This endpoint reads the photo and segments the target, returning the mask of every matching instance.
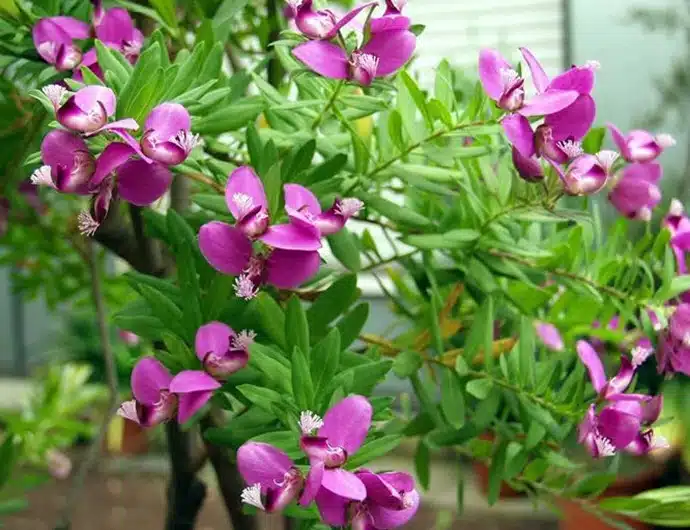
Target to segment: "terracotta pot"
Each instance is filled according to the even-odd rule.
[[[559,499],[558,504],[562,511],[562,517],[559,523],[560,530],[616,530],[614,526],[608,524],[591,513],[584,510],[579,504],[566,499]],[[629,497],[658,486],[657,482],[663,472],[663,467],[647,470],[633,477],[619,479],[606,490],[599,498],[604,498],[624,496]],[[654,526],[626,517],[607,513],[607,516],[614,520],[620,521],[637,530],[650,530]]]
[[[111,454],[122,454],[133,455],[146,453],[149,449],[149,441],[147,431],[140,426],[119,416],[113,418],[109,427],[106,438],[104,441],[106,451]]]

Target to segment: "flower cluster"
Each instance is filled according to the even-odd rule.
[[[594,86],[594,72],[600,65],[593,60],[582,66],[574,66],[551,80],[536,57],[527,48],[521,48],[521,52],[530,72],[536,94],[528,99],[525,89],[525,79],[494,49],[481,50],[479,58],[479,75],[484,90],[506,114],[502,119],[502,126],[511,145],[514,165],[520,176],[527,181],[539,181],[546,177],[542,159],[553,167],[560,179],[565,193],[571,195],[591,195],[610,185],[609,201],[620,213],[630,218],[650,220],[652,209],[660,202],[661,195],[657,184],[662,174],[661,166],[654,161],[666,148],[675,144],[673,138],[665,134],[655,136],[646,131],[636,130],[624,136],[614,125],[608,125],[619,151],[603,150],[595,154],[585,153],[581,143],[593,124],[596,114],[596,104],[591,94]],[[530,118],[543,117],[543,122],[534,129]],[[619,158],[628,163],[623,169],[614,168]]]
[[[103,86],[89,85],[72,94],[59,85],[48,85],[42,90],[54,106],[57,120],[64,128],[56,129],[47,134],[41,143],[41,157],[44,164],[31,175],[31,183],[50,187],[60,192],[91,196],[91,208],[79,215],[79,230],[86,235],[93,235],[107,215],[111,203],[117,196],[136,206],[150,205],[164,195],[173,179],[168,166],[182,163],[197,143],[198,137],[191,134],[191,120],[188,111],[180,104],[169,102],[162,103],[153,109],[146,119],[142,138],[138,141],[129,133],[139,129],[138,123],[131,118],[109,121],[115,115],[117,102],[113,90]],[[111,141],[97,158],[91,152],[85,140],[98,134],[107,132],[116,134],[122,141]]]
[[[295,184],[284,185],[285,208],[289,223],[274,224],[280,212],[270,212],[263,184],[251,167],[244,166],[235,170],[227,181],[225,197],[228,208],[235,220],[234,226],[217,220],[202,226],[199,232],[199,245],[202,253],[210,264],[221,273],[236,276],[235,289],[237,296],[247,300],[256,296],[261,285],[268,284],[284,289],[297,287],[317,273],[320,263],[320,257],[317,251],[321,246],[321,238],[339,231],[350,217],[356,215],[363,205],[357,198],[336,199],[330,210],[322,211],[318,199],[305,187]]]
[[[242,493],[242,501],[268,512],[280,511],[297,498],[304,507],[315,501],[324,522],[335,527],[350,527],[357,530],[387,530],[404,525],[416,512],[420,501],[413,478],[406,473],[395,472],[377,473],[364,469],[353,472],[343,469],[347,461],[362,445],[371,425],[373,411],[370,402],[362,396],[355,395],[343,399],[328,410],[322,419],[310,411],[302,412],[299,423],[302,432],[300,446],[309,462],[309,470],[305,475],[282,450],[265,443],[248,442],[239,448],[237,458],[239,471],[249,486]]]
[[[172,419],[177,414],[178,423],[185,423],[199,410],[204,406],[228,376],[246,366],[249,356],[249,351],[256,334],[252,331],[243,331],[237,334],[231,327],[219,322],[211,322],[198,329],[195,340],[195,352],[204,370],[184,370],[174,376],[154,357],[143,357],[134,367],[131,378],[131,386],[134,399],[123,403],[118,411],[119,415],[145,427],[150,427]]]
[[[587,341],[578,341],[577,346],[578,355],[588,371],[593,386],[598,395],[597,404],[591,405],[578,429],[579,441],[594,458],[611,456],[621,451],[637,455],[641,455],[668,445],[664,439],[655,435],[651,427],[659,417],[663,402],[662,396],[652,396],[634,393],[624,393],[632,381],[636,371],[653,352],[651,347],[639,346],[633,349],[632,358],[622,355],[620,369],[616,376],[607,380],[601,360],[595,349]]]
[[[368,87],[375,78],[388,76],[394,73],[406,64],[412,56],[416,47],[416,37],[410,30],[410,19],[402,14],[405,0],[386,0],[386,11],[381,17],[371,18],[368,27],[364,29],[363,35],[367,36],[354,51],[348,51],[339,32],[361,12],[367,9],[371,10],[376,6],[375,2],[360,5],[339,19],[329,10],[313,11],[312,0],[291,0],[290,4],[297,28],[307,37],[314,40],[295,46],[292,54],[310,69],[318,74],[328,78],[353,81]]]
[[[97,62],[96,49],[91,49],[84,54],[76,41],[87,39],[93,36],[105,45],[122,53],[133,65],[138,59],[144,39],[143,35],[135,26],[127,10],[122,8],[102,9],[100,0],[95,0],[91,25],[72,17],[60,16],[40,19],[32,29],[34,45],[40,57],[60,71],[73,70],[74,79],[81,80],[81,67],[86,66],[102,80],[103,74]]]

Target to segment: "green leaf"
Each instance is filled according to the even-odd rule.
[[[399,353],[395,358],[393,364],[393,371],[399,378],[406,378],[418,372],[423,365],[423,359],[417,351],[407,350]]]
[[[347,393],[355,393],[365,395],[370,394],[374,387],[387,375],[391,368],[392,364],[392,360],[383,360],[377,362],[367,363],[349,368],[337,374],[332,380],[329,386],[329,390],[333,392],[339,387],[346,387]]]
[[[232,300],[234,287],[234,278],[217,272],[211,281],[205,296],[202,301],[202,306],[207,322],[216,320],[222,312],[229,300]]]
[[[403,70],[399,75],[400,80],[401,79],[415,104],[422,115],[429,131],[433,131],[433,121],[432,121],[427,108],[424,94],[418,86],[416,82],[411,78],[407,72]]]
[[[0,487],[4,486],[7,482],[10,476],[19,455],[19,451],[20,445],[17,438],[11,434],[5,434],[3,442],[0,446]]]
[[[344,228],[334,234],[327,236],[328,243],[335,257],[349,270],[353,272],[357,272],[361,269],[360,252],[357,237],[346,228]]]
[[[401,442],[403,438],[399,435],[387,435],[380,438],[366,442],[355,454],[348,458],[346,465],[347,469],[355,469],[377,458],[388,454],[396,448]]]
[[[521,379],[527,388],[533,387],[536,383],[535,352],[536,350],[535,339],[535,331],[532,322],[524,316],[521,320],[518,348],[520,372]]]
[[[140,285],[147,285],[162,292],[166,296],[172,300],[175,304],[180,305],[182,300],[181,292],[179,288],[168,280],[163,279],[133,271],[129,271],[124,274],[124,277],[133,288],[137,290]]]
[[[444,107],[450,111],[454,110],[455,102],[455,97],[453,75],[449,62],[445,59],[440,62],[440,63],[436,70],[434,93],[436,99],[442,103]]]
[[[141,121],[148,109],[146,108],[149,103],[153,104],[153,92],[157,90],[157,85],[162,74],[160,55],[160,45],[155,43],[142,53],[137,62],[127,83],[124,87],[119,97],[117,110],[119,118],[132,117]]]
[[[218,40],[222,43],[226,41],[232,30],[233,26],[232,22],[234,17],[240,13],[249,2],[249,0],[223,0],[212,19],[214,32]]]
[[[322,396],[324,390],[328,386],[338,370],[340,364],[341,348],[341,338],[338,329],[331,329],[331,331],[319,342],[313,347],[311,358],[311,371],[315,396]]]
[[[314,139],[310,139],[299,147],[295,153],[290,164],[286,164],[283,171],[287,178],[285,180],[289,182],[294,181],[294,176],[311,167],[312,160],[316,150],[316,142]]]
[[[502,441],[497,444],[494,452],[492,456],[491,465],[489,471],[489,480],[487,496],[487,501],[489,505],[495,504],[499,496],[504,474],[507,444],[507,441]]]
[[[493,336],[493,326],[494,318],[492,297],[488,296],[479,308],[475,313],[474,318],[465,346],[464,358],[468,363],[472,363],[476,355],[481,351],[484,353],[484,358],[487,365],[491,364],[493,360],[492,354],[491,356]]]
[[[307,186],[333,178],[346,166],[348,160],[346,154],[339,153],[304,174],[302,178],[297,181]]]
[[[357,298],[357,278],[353,275],[349,274],[342,277],[336,281],[316,299],[307,312],[307,317],[310,329],[314,335],[321,336],[325,331],[326,326],[346,311]]]
[[[225,197],[223,195],[213,194],[195,194],[190,198],[194,203],[203,208],[216,213],[227,216],[229,213]]]
[[[293,295],[288,302],[285,312],[285,333],[288,350],[292,351],[294,348],[298,348],[308,357],[310,349],[309,327],[303,306],[298,297]]]
[[[258,97],[247,97],[238,100],[226,106],[221,109],[201,118],[194,117],[192,121],[192,127],[195,132],[205,135],[214,135],[237,130],[247,125],[249,122],[253,122],[264,109],[265,103],[263,99]]]
[[[287,344],[285,334],[285,316],[280,306],[271,296],[264,292],[260,292],[250,303],[251,308],[256,314],[260,324],[261,330],[274,342],[281,348],[286,348]]]
[[[674,276],[667,287],[661,289],[655,296],[655,299],[659,304],[676,297],[686,291],[690,290],[690,275]]]
[[[274,217],[281,210],[280,205],[283,195],[282,186],[280,165],[277,163],[270,167],[262,179],[268,203],[269,211]]]
[[[217,80],[220,74],[225,54],[224,47],[221,42],[216,42],[210,49],[208,56],[207,56],[202,69],[196,81],[197,84],[202,84],[212,80]]]
[[[428,447],[423,439],[420,439],[418,443],[414,458],[415,472],[420,485],[425,491],[428,490],[430,481],[430,452]]]
[[[410,235],[403,238],[402,241],[406,244],[425,250],[442,249],[457,249],[464,248],[469,246],[481,236],[478,231],[470,229],[456,229],[442,234],[430,234]]]
[[[199,363],[196,356],[187,345],[179,336],[172,332],[165,331],[160,335],[167,349],[170,358],[179,367],[190,369],[198,368]]]
[[[359,336],[363,328],[367,321],[369,314],[369,304],[362,303],[356,306],[339,320],[336,326],[340,333],[343,348],[349,347]]]
[[[451,426],[459,430],[465,424],[465,408],[463,388],[461,380],[452,370],[443,368],[441,372],[441,409],[446,419]]]
[[[355,164],[355,172],[362,174],[366,173],[369,167],[370,157],[368,148],[363,139],[359,135],[356,130],[350,130],[351,142]]]
[[[597,497],[606,490],[616,480],[617,476],[615,473],[591,473],[579,480],[572,488],[572,494],[576,497],[580,498],[587,497]]]
[[[178,29],[178,25],[177,18],[175,0],[149,0],[149,2],[159,14],[165,23],[171,28]]]
[[[466,386],[466,391],[470,394],[478,399],[483,400],[487,398],[490,395],[494,385],[491,379],[474,379],[476,380],[469,381]]]
[[[237,386],[237,390],[251,402],[268,412],[272,412],[274,403],[279,403],[285,400],[285,396],[269,388],[246,384]]]
[[[172,331],[178,330],[183,318],[182,310],[171,300],[159,291],[146,285],[140,285],[139,290],[144,299],[148,302],[153,314],[161,321],[166,328]]]
[[[602,148],[606,132],[606,127],[593,127],[586,135],[582,142],[582,147],[586,153],[595,154],[599,152]]]
[[[123,62],[116,55],[121,55],[119,51],[111,49],[96,39],[94,43],[96,51],[99,65],[104,73],[109,71],[113,73],[123,88],[126,84],[133,70],[133,68],[127,60],[122,56]]]
[[[278,431],[276,432],[269,432],[252,438],[252,441],[270,444],[284,451],[291,459],[296,460],[302,457],[303,453],[299,445],[299,436],[293,431]]]
[[[359,192],[359,196],[364,202],[367,207],[372,209],[383,215],[393,221],[401,224],[416,228],[427,228],[432,224],[430,220],[409,208],[403,207],[379,196],[363,192]]]
[[[113,325],[121,329],[127,330],[132,332],[139,336],[149,340],[158,340],[165,328],[160,319],[150,315],[130,315],[117,313],[112,318]]]
[[[314,392],[314,388],[309,367],[309,362],[307,356],[303,351],[296,347],[293,351],[292,358],[292,386],[296,404],[302,410],[306,410],[313,409]]]
[[[292,379],[291,370],[278,359],[285,359],[281,355],[276,353],[272,348],[257,343],[253,343],[250,349],[249,365],[262,372],[273,387],[288,392],[292,395]]]

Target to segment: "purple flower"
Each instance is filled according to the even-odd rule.
[[[89,183],[96,170],[96,163],[83,139],[74,133],[59,129],[55,129],[47,134],[44,138],[41,145],[41,157],[44,164],[33,173],[30,180],[32,184],[48,186],[64,193],[88,194],[89,190]]]
[[[402,11],[408,0],[386,0],[386,10],[383,16],[372,19],[370,28],[372,33],[378,33],[390,30],[405,30],[409,28],[410,24],[410,19],[402,14]]]
[[[134,367],[131,378],[131,384],[134,400],[124,402],[118,410],[118,415],[135,422],[145,427],[150,427],[166,421],[172,418],[177,410],[178,422],[183,424],[187,421],[208,402],[214,391],[222,385],[205,372],[188,370],[181,372],[174,377],[168,371],[159,361],[152,357],[144,357]]]
[[[675,309],[669,320],[669,327],[661,333],[659,339],[659,347],[657,353],[657,359],[658,369],[660,373],[672,373],[679,372],[690,376],[690,304],[686,303],[681,303]]]
[[[57,109],[56,116],[61,125],[71,130],[89,135],[93,135],[104,130],[113,129],[138,129],[138,125],[135,120],[129,118],[108,123],[108,119],[115,114],[116,104],[116,97],[113,91],[109,88],[97,85],[90,85],[79,90],[67,99],[65,103],[59,106],[58,100],[51,100]],[[44,93],[52,95],[61,99],[63,92],[56,88],[44,87]]]
[[[610,202],[621,214],[632,219],[639,219],[645,221],[651,220],[652,210],[661,201],[661,193],[657,184],[662,177],[662,167],[657,163],[635,163],[627,166],[623,171],[621,176],[608,196]]]
[[[563,351],[564,347],[564,343],[559,331],[554,325],[544,322],[535,322],[535,328],[537,335],[546,347],[553,351]]]
[[[690,249],[690,220],[684,212],[684,208],[681,202],[677,199],[673,199],[670,206],[669,212],[662,222],[662,226],[670,231],[671,235],[670,243],[676,259],[678,274],[687,274],[688,270],[686,262],[686,254]]]
[[[408,30],[394,29],[375,33],[364,46],[354,51],[348,56],[347,52],[334,43],[326,41],[312,41],[298,45],[293,50],[293,54],[309,68],[313,71],[322,76],[335,79],[352,80],[366,86],[370,85],[376,77],[384,77],[394,73],[406,64],[411,57],[416,47],[416,36]]]
[[[616,144],[625,160],[632,163],[647,163],[654,160],[667,148],[675,145],[675,139],[671,136],[667,134],[662,134],[655,136],[648,132],[643,130],[634,130],[624,136],[620,130],[612,124],[608,124],[608,127]]]
[[[73,43],[73,39],[87,39],[90,35],[90,28],[86,23],[70,17],[59,16],[48,18],[42,18],[33,26],[32,33],[34,45],[39,55],[46,61],[60,71],[73,69],[83,58],[81,52]]]
[[[246,366],[249,358],[249,349],[256,336],[254,331],[243,331],[237,334],[228,325],[218,322],[211,322],[200,327],[195,337],[195,351],[198,358],[202,361],[204,368],[209,374],[218,379],[223,380],[233,373]]]
[[[132,332],[127,330],[118,330],[118,334],[121,340],[126,344],[131,347],[137,346],[140,342],[139,336]]]
[[[635,454],[644,454],[649,451],[663,446],[663,441],[659,439],[655,440],[650,426],[658,419],[662,405],[662,397],[637,394],[623,394],[631,382],[636,369],[653,353],[650,344],[640,344],[632,351],[632,361],[625,356],[621,356],[621,366],[617,375],[607,380],[599,355],[587,341],[578,341],[577,345],[578,355],[588,371],[593,386],[604,405],[598,413],[596,407],[592,405],[578,428],[580,441],[595,458],[610,456],[621,450]]]
[[[363,202],[355,198],[336,199],[332,207],[323,213],[318,200],[310,190],[298,184],[285,184],[284,190],[286,210],[294,221],[303,222],[316,227],[322,236],[334,234],[343,228],[347,220],[356,215],[363,206]]]
[[[235,225],[214,221],[202,226],[199,233],[199,245],[202,253],[210,264],[219,272],[236,276],[235,289],[237,295],[245,299],[254,298],[261,284],[267,283],[283,289],[296,287],[318,272],[320,258],[317,249],[321,247],[319,228],[305,221],[306,217],[298,212],[288,212],[292,222],[288,224],[271,225],[268,204],[262,182],[250,167],[245,166],[237,169],[231,174],[226,187],[226,201],[229,209],[236,221]],[[257,252],[251,243],[259,240],[266,248]]]
[[[368,470],[361,470],[355,474],[364,484],[366,488],[366,497],[363,501],[353,502],[349,499],[332,493],[325,489],[320,490],[316,498],[323,521],[332,526],[343,527],[348,526],[354,530],[388,530],[399,527],[407,523],[415,514],[419,506],[420,497],[415,487],[414,479],[407,473],[396,472],[374,473]]]
[[[300,426],[303,434],[299,445],[310,460],[310,468],[306,481],[305,489],[300,503],[306,505],[323,489],[333,494],[359,502],[366,498],[366,488],[363,482],[354,474],[341,468],[348,458],[360,448],[364,441],[371,425],[373,411],[369,401],[361,396],[355,395],[343,399],[326,412],[323,420],[309,411],[303,412],[300,419]],[[318,428],[317,435],[312,434]]]
[[[246,483],[251,485],[244,489],[241,495],[242,502],[251,505],[268,512],[280,511],[298,497],[304,485],[304,477],[299,469],[295,467],[291,459],[282,451],[266,443],[248,442],[240,447],[237,452],[237,463],[239,471]]]
[[[603,150],[595,155],[585,154],[581,154],[575,158],[567,167],[565,171],[556,163],[550,157],[548,160],[556,170],[564,186],[564,189],[567,194],[577,196],[594,194],[601,190],[605,185],[612,173],[613,165],[619,155],[613,151]]]
[[[356,17],[359,13],[365,9],[375,5],[375,2],[370,3],[359,6],[350,11],[338,20],[333,12],[329,10],[323,10],[313,11],[312,0],[287,0],[294,16],[294,20],[297,27],[304,35],[311,38],[329,40],[335,37],[342,28]]]
[[[185,107],[177,103],[167,102],[159,105],[150,112],[145,123],[144,132],[141,142],[141,149],[144,155],[151,159],[166,165],[176,165],[184,162],[198,142],[198,135],[191,134],[191,118]]]

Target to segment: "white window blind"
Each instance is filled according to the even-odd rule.
[[[517,61],[519,57],[518,47],[527,46],[543,64],[548,74],[555,74],[562,68],[564,59],[563,40],[563,0],[409,0],[404,12],[412,19],[413,23],[426,25],[426,30],[418,40],[417,57],[413,67],[423,85],[427,86],[433,82],[433,72],[441,58],[446,58],[455,66],[468,68],[468,72],[476,73],[478,53],[482,47],[498,48],[508,60]]]

